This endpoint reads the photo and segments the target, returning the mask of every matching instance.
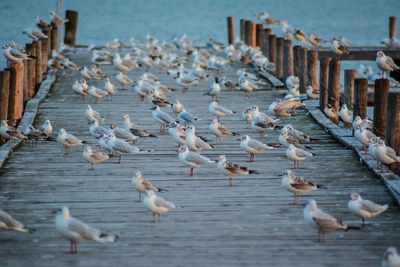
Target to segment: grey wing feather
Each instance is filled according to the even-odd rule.
[[[70,231],[75,232],[85,239],[94,239],[94,238],[99,236],[100,232],[98,229],[93,228],[81,221],[75,218],[70,218],[68,221],[68,228]]]
[[[132,153],[139,152],[139,149],[135,146],[131,145],[128,143],[124,141],[117,140],[114,144],[113,149],[124,153]]]
[[[392,159],[398,161],[399,161],[397,157],[396,152],[390,147],[386,147],[387,149],[387,156],[388,156]]]
[[[391,67],[395,69],[396,69],[400,68],[395,64],[394,60],[390,57],[386,57],[386,63]]]
[[[169,123],[173,121],[173,119],[167,114],[163,112],[158,112],[157,114],[157,118],[158,118],[162,121],[166,123]]]
[[[363,200],[361,204],[361,209],[371,213],[374,213],[380,211],[384,209],[384,206],[379,205],[372,202],[368,200]]]
[[[312,156],[312,154],[304,150],[300,149],[296,149],[295,152],[298,157],[303,157]]]
[[[175,207],[176,206],[172,203],[165,200],[161,197],[157,197],[154,202],[156,206],[161,207],[167,208],[170,209],[174,209]]]
[[[186,158],[187,161],[192,162],[198,164],[205,164],[210,162],[211,161],[207,158],[201,155],[190,151],[187,155]]]
[[[319,211],[313,218],[313,219],[322,229],[327,230],[333,230],[342,228],[345,229],[348,227],[346,225],[339,221],[335,218],[328,214],[319,210]]]
[[[25,56],[25,54],[24,54],[18,50],[16,49],[11,49],[10,52],[14,57],[20,58],[24,58]]]
[[[221,106],[217,106],[214,108],[218,111],[222,111],[220,112],[228,113],[232,111],[228,109]]]
[[[196,119],[189,113],[185,112],[186,113],[182,113],[180,116],[180,118],[186,121],[188,121],[192,122]]]
[[[265,144],[261,143],[256,140],[250,140],[248,143],[249,147],[259,150],[265,148],[266,146]]]
[[[66,142],[70,144],[77,144],[82,142],[81,140],[74,136],[69,134],[68,133],[65,139]]]
[[[10,215],[7,213],[0,210],[0,222],[3,222],[7,227],[14,228],[14,227],[18,228],[22,228],[24,226],[21,223],[16,220]]]

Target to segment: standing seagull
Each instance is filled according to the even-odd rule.
[[[237,141],[241,141],[240,146],[240,147],[252,155],[250,155],[250,161],[248,162],[254,162],[254,155],[265,150],[269,150],[273,149],[273,147],[266,144],[264,144],[256,140],[250,138],[250,137],[246,135],[241,138],[242,139],[237,139]]]
[[[319,209],[318,209],[316,201],[313,199],[307,200],[306,206],[303,212],[304,218],[308,224],[318,229],[318,242],[325,242],[325,233],[336,230],[359,229],[358,227],[354,227],[348,226],[338,219],[326,213]],[[322,234],[322,241],[321,238],[321,232]]]
[[[150,180],[143,178],[140,171],[137,171],[135,175],[136,176],[132,178],[132,183],[137,191],[139,192],[139,198],[138,202],[141,202],[141,193],[145,193],[149,190],[152,190],[158,192],[167,191],[167,190],[160,188],[156,187],[152,184]]]
[[[9,146],[10,145],[11,147],[12,140],[24,139],[28,139],[29,138],[17,129],[11,126],[9,126],[6,120],[2,120],[0,130],[0,135],[4,137],[6,139],[10,140]]]
[[[238,134],[228,130],[225,126],[219,123],[217,119],[213,119],[213,120],[209,126],[210,133],[216,135],[216,144],[222,143],[222,138],[225,136],[233,136]]]
[[[290,159],[294,161],[294,169],[298,169],[299,167],[299,161],[303,161],[304,160],[308,157],[310,157],[314,156],[314,154],[304,150],[300,148],[296,148],[293,144],[289,144],[288,148],[286,150],[286,156]],[[297,166],[296,168],[296,164],[297,162]]]
[[[124,115],[123,119],[124,121],[124,128],[132,133],[133,135],[141,137],[153,137],[157,138],[158,137],[150,133],[146,130],[135,124],[130,121],[130,119],[129,115]]]
[[[90,146],[86,146],[83,151],[82,156],[83,158],[91,164],[91,169],[88,169],[92,171],[94,170],[94,163],[96,163],[104,161],[109,159],[109,156],[105,154],[104,155],[101,151],[95,150],[93,151]]]
[[[215,77],[215,81],[214,82],[209,89],[208,92],[203,94],[203,95],[207,95],[211,96],[211,99],[212,101],[215,96],[215,101],[217,101],[218,95],[221,89],[220,86],[219,82],[220,82],[218,77]]]
[[[150,211],[153,212],[153,223],[155,223],[155,215],[158,214],[158,222],[160,222],[160,215],[172,209],[176,208],[174,204],[170,202],[165,200],[161,197],[159,197],[151,190],[150,190],[146,192],[146,196],[144,197],[143,202],[144,206]]]
[[[195,127],[192,125],[188,125],[186,129],[186,137],[185,141],[186,145],[190,150],[195,151],[210,150],[214,148],[213,146],[209,145],[206,141],[201,138],[196,136],[195,133]]]
[[[339,43],[339,40],[337,38],[333,38],[331,45],[331,49],[336,55],[336,59],[338,60],[342,54],[349,54],[349,52],[346,46]]]
[[[57,141],[63,145],[65,145],[66,149],[65,155],[68,155],[70,150],[70,147],[76,146],[80,146],[87,142],[85,142],[79,139],[73,135],[72,134],[68,134],[65,129],[61,128],[57,137]]]
[[[65,238],[71,242],[70,254],[77,254],[77,243],[83,242],[87,240],[94,240],[102,243],[107,242],[113,242],[117,241],[118,237],[117,235],[108,235],[100,232],[100,230],[93,228],[81,221],[71,216],[68,207],[64,206],[57,208],[55,222],[56,228],[59,233]]]
[[[254,174],[258,174],[258,172],[253,170],[250,170],[246,167],[235,164],[232,163],[227,161],[225,155],[220,155],[218,162],[218,168],[226,174],[229,178],[228,186],[232,186],[232,176],[243,175]]]
[[[108,138],[108,146],[111,151],[116,152],[119,156],[119,160],[114,164],[120,164],[121,159],[123,154],[131,154],[136,153],[140,151],[138,147],[135,146],[130,144],[124,140],[120,139],[117,139],[114,134],[109,134],[107,138]]]
[[[195,152],[189,151],[187,147],[183,146],[178,152],[179,152],[179,159],[187,166],[191,167],[191,169],[190,173],[188,177],[192,177],[193,175],[193,168],[201,167],[202,166],[209,163],[215,162]]]
[[[295,205],[298,203],[298,199],[300,194],[305,193],[316,190],[321,188],[325,188],[321,185],[318,185],[308,181],[303,178],[299,177],[296,177],[296,176],[292,171],[288,170],[283,173],[282,184],[287,190],[294,193],[294,198],[293,205]]]
[[[21,223],[15,219],[10,215],[6,212],[0,209],[0,239],[1,237],[1,232],[4,230],[13,230],[23,232],[27,232],[31,233],[35,232],[35,229],[26,227]]]
[[[219,103],[216,102],[211,102],[209,105],[209,110],[213,115],[217,116],[218,123],[220,121],[220,117],[225,117],[223,116],[229,115],[235,113],[235,112],[224,107],[217,104]]]
[[[396,65],[392,58],[388,56],[387,56],[381,51],[380,50],[377,54],[376,62],[378,67],[382,70],[382,78],[384,78],[384,72],[388,72],[393,71],[400,69],[400,67]],[[387,79],[388,75],[388,73],[386,76]]]
[[[381,205],[374,203],[371,201],[362,199],[360,195],[356,192],[354,192],[350,195],[350,199],[348,203],[348,207],[351,212],[362,219],[362,227],[366,226],[365,225],[365,219],[373,217],[383,212],[388,209],[389,205]]]
[[[91,105],[88,105],[86,110],[85,112],[85,116],[90,123],[93,120],[100,122],[104,121],[106,119],[103,117],[101,117],[100,113],[99,113],[92,108]]]
[[[388,247],[384,254],[384,258],[382,262],[382,267],[399,267],[400,265],[400,256],[398,253],[396,248],[394,247]]]
[[[156,121],[160,123],[160,133],[163,133],[164,131],[164,127],[170,123],[174,121],[168,114],[160,110],[160,107],[155,105],[154,107],[149,109],[154,111],[152,111],[152,116]]]

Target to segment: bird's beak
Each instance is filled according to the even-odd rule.
[[[282,177],[283,177],[283,174],[280,174],[277,176]]]
[[[236,139],[236,141],[241,141],[240,137],[239,139]]]

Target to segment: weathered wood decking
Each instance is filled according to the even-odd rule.
[[[288,205],[294,196],[282,188],[280,174],[294,165],[284,155],[285,148],[279,148],[256,155],[254,163],[248,163],[249,155],[242,151],[234,137],[226,137],[216,149],[201,153],[213,159],[224,153],[230,161],[250,166],[261,173],[257,175],[234,177],[232,188],[227,187],[228,179],[213,164],[195,170],[194,178],[185,177],[190,171],[178,159],[175,144],[167,133],[160,135],[158,139],[141,139],[137,145],[144,149],[154,149],[152,153],[123,156],[121,165],[114,165],[115,159],[95,165],[95,172],[88,171],[89,165],[81,157],[82,148],[72,148],[70,156],[64,156],[64,150],[58,143],[39,144],[34,150],[27,142],[14,152],[0,172],[0,207],[27,225],[38,229],[35,234],[27,234],[9,231],[3,233],[0,242],[0,265],[5,266],[60,266],[81,265],[90,266],[211,265],[215,266],[240,265],[287,266],[291,265],[304,266],[328,265],[333,266],[378,266],[387,246],[400,246],[400,213],[396,204],[384,185],[356,160],[352,151],[346,149],[325,132],[302,110],[294,118],[282,118],[282,124],[289,123],[321,140],[310,145],[317,157],[303,162],[295,173],[325,186],[329,189],[310,193],[300,197],[300,204],[309,198],[314,198],[322,209],[352,225],[360,225],[361,220],[348,212],[347,203],[350,192],[357,191],[366,198],[381,203],[389,203],[390,209],[378,217],[368,220],[365,228],[359,231],[328,233],[324,244],[317,243],[317,231],[304,223],[302,205]],[[88,103],[108,118],[104,125],[114,122],[121,126],[123,114],[130,114],[132,120],[156,134],[160,127],[151,117],[150,104],[140,101],[131,88],[117,93],[111,103],[101,99],[99,104],[93,105],[94,99],[79,100],[72,92],[71,85],[79,76],[78,72],[71,75],[59,76],[48,97],[40,106],[37,124],[49,118],[54,124],[54,132],[61,128],[89,142],[93,146],[98,143],[88,132],[89,125],[83,115]],[[73,215],[94,226],[121,236],[117,243],[107,244],[88,242],[78,245],[79,255],[66,255],[70,244],[55,231],[53,210],[60,204],[68,205]],[[151,214],[140,204],[136,202],[138,197],[131,184],[131,178],[138,169],[157,185],[170,190],[160,195],[176,204],[177,208],[163,216],[160,224],[151,224]],[[256,138],[258,133],[246,128],[240,114],[247,105],[258,104],[263,111],[271,101],[282,95],[276,91],[257,91],[251,93],[249,99],[243,97],[243,92],[224,92],[220,94],[219,103],[236,111],[234,115],[221,119],[228,129]],[[162,82],[180,90],[169,95],[168,99],[180,99],[188,111],[203,119],[195,123],[197,132],[214,140],[214,136],[208,134],[208,125],[213,117],[208,111],[209,97],[203,96],[213,79],[202,83],[197,87],[191,87],[185,95],[170,76],[159,75]],[[71,58],[80,65],[89,65],[89,55],[79,53]],[[269,132],[264,142],[277,143],[278,132]],[[233,79],[236,66],[223,71],[222,75]],[[115,82],[113,67],[101,67]],[[141,69],[128,73],[133,79],[145,71]],[[93,85],[103,86],[103,81],[93,81]]]

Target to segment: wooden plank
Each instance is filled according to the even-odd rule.
[[[396,48],[380,47],[350,47],[348,49],[350,53],[341,55],[340,58],[342,60],[373,60],[375,61],[377,53],[380,51],[384,51],[385,55],[392,57],[394,59],[400,59],[400,49]],[[330,48],[318,48],[318,52],[320,57],[330,57],[335,58],[335,54],[332,52]]]
[[[261,71],[257,73],[266,79],[272,84],[274,88],[284,88],[284,83],[277,78],[273,75],[268,73],[269,72],[261,72]]]

